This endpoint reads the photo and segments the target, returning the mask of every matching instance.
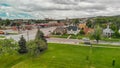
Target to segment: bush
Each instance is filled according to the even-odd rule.
[[[35,46],[30,46],[34,48],[30,48],[30,50],[33,50],[31,52],[35,55],[39,55],[40,53],[41,52],[47,49],[47,40],[46,40],[42,31],[40,31],[39,27],[34,41],[31,41],[34,43],[30,43]]]
[[[7,39],[3,40],[0,40],[0,54],[3,55],[10,54],[11,55],[17,53],[18,48],[17,43],[18,42],[16,42],[12,39]]]
[[[84,35],[86,33],[82,30],[80,30],[79,34],[82,35]]]

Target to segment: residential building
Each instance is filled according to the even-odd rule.
[[[91,33],[94,32],[94,29],[86,27],[83,29],[83,30],[86,36],[87,35]]]
[[[80,29],[83,29],[87,27],[86,24],[87,23],[80,23],[79,26]]]
[[[78,27],[73,25],[71,25],[67,27],[67,34],[72,34],[77,35],[80,31]]]
[[[107,37],[111,37],[114,32],[111,28],[110,30],[109,24],[106,29],[103,30],[103,35]]]
[[[54,34],[58,34],[62,35],[67,33],[67,29],[64,27],[60,26],[56,28],[53,32]]]

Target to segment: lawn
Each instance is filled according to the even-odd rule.
[[[119,38],[107,38],[105,37],[101,39],[102,41],[111,42],[119,42],[120,40]]]
[[[109,38],[103,37],[102,36],[101,41],[112,42],[119,42],[120,40],[119,38]],[[78,39],[89,38],[89,36],[81,35],[71,35],[71,36],[70,39]],[[50,37],[59,38],[68,38],[69,35],[70,37],[70,35],[66,34],[64,35],[53,35]],[[94,40],[92,37],[91,40]]]
[[[88,36],[80,35],[71,35],[70,40],[71,39],[78,39],[87,38],[85,37],[90,38]],[[66,34],[64,35],[52,35],[52,37],[59,38],[68,38],[70,35]]]
[[[88,67],[95,68],[112,68],[112,60],[114,59],[116,60],[116,64],[114,68],[120,68],[120,53],[119,55],[120,51],[120,47],[116,48],[109,48],[97,47],[93,47],[91,51],[90,47],[80,46],[71,45],[67,44],[61,44],[49,43],[48,48],[48,50],[47,50],[40,55],[41,56],[35,57],[31,57],[27,55],[23,55],[15,54],[10,56],[6,55],[6,57],[4,57],[0,58],[0,67],[3,68],[90,68]],[[89,56],[90,54],[90,59],[89,57],[88,61],[86,57]]]
[[[5,38],[5,36],[0,36],[0,38]]]

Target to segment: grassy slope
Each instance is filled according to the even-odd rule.
[[[13,68],[88,68],[89,64],[90,63],[86,60],[86,56],[89,55],[89,49],[90,51],[89,47],[72,46],[71,46],[64,44],[65,45],[57,44],[49,44],[49,47],[47,51],[40,56],[36,58],[31,58],[21,62],[13,66]],[[120,57],[119,59],[120,55],[120,49],[110,48],[93,48],[92,57],[93,58],[89,60],[92,60],[92,67],[97,68],[112,68],[111,63],[112,65],[112,59],[115,58],[116,60],[116,67],[114,68],[120,68]]]
[[[25,55],[14,55],[16,54],[12,55],[6,55],[8,54],[5,55],[0,57],[0,68],[10,68],[16,64],[26,59],[27,56]]]

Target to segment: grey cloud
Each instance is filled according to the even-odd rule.
[[[66,10],[67,11],[73,10],[82,11],[87,11],[90,10],[88,11],[92,10],[90,11],[95,10],[97,11],[98,10],[106,10],[107,8],[107,7],[103,5],[101,5],[97,4],[99,5],[95,4],[94,6],[94,4],[91,6],[86,6],[86,7],[79,5],[68,5],[60,4],[62,5],[55,4],[51,6],[44,6],[43,4],[43,6],[35,4],[24,4],[23,7],[25,8],[19,8],[20,10],[28,12],[30,12],[34,11],[32,12],[37,11],[51,11],[55,10],[60,11]],[[57,1],[59,0],[55,0]]]
[[[76,1],[72,0],[52,0],[50,1],[56,4],[60,4],[73,5],[77,5],[78,3]]]
[[[79,2],[94,2],[94,0],[49,0],[52,2],[57,4],[61,4],[72,5],[78,5]]]
[[[119,6],[120,0],[20,0],[20,2],[19,4],[17,0],[1,0],[4,1],[9,2],[13,5],[10,7],[14,7],[12,8],[17,11],[28,12],[32,12],[34,16],[34,13],[41,12],[45,13],[43,14],[48,14],[48,16],[55,15],[59,17],[67,16],[74,17],[79,17],[80,15],[83,16],[98,15],[107,15],[118,14],[120,11],[120,4]],[[17,8],[16,6],[17,4]],[[118,10],[119,8],[119,12]],[[56,14],[57,13],[59,14]]]

